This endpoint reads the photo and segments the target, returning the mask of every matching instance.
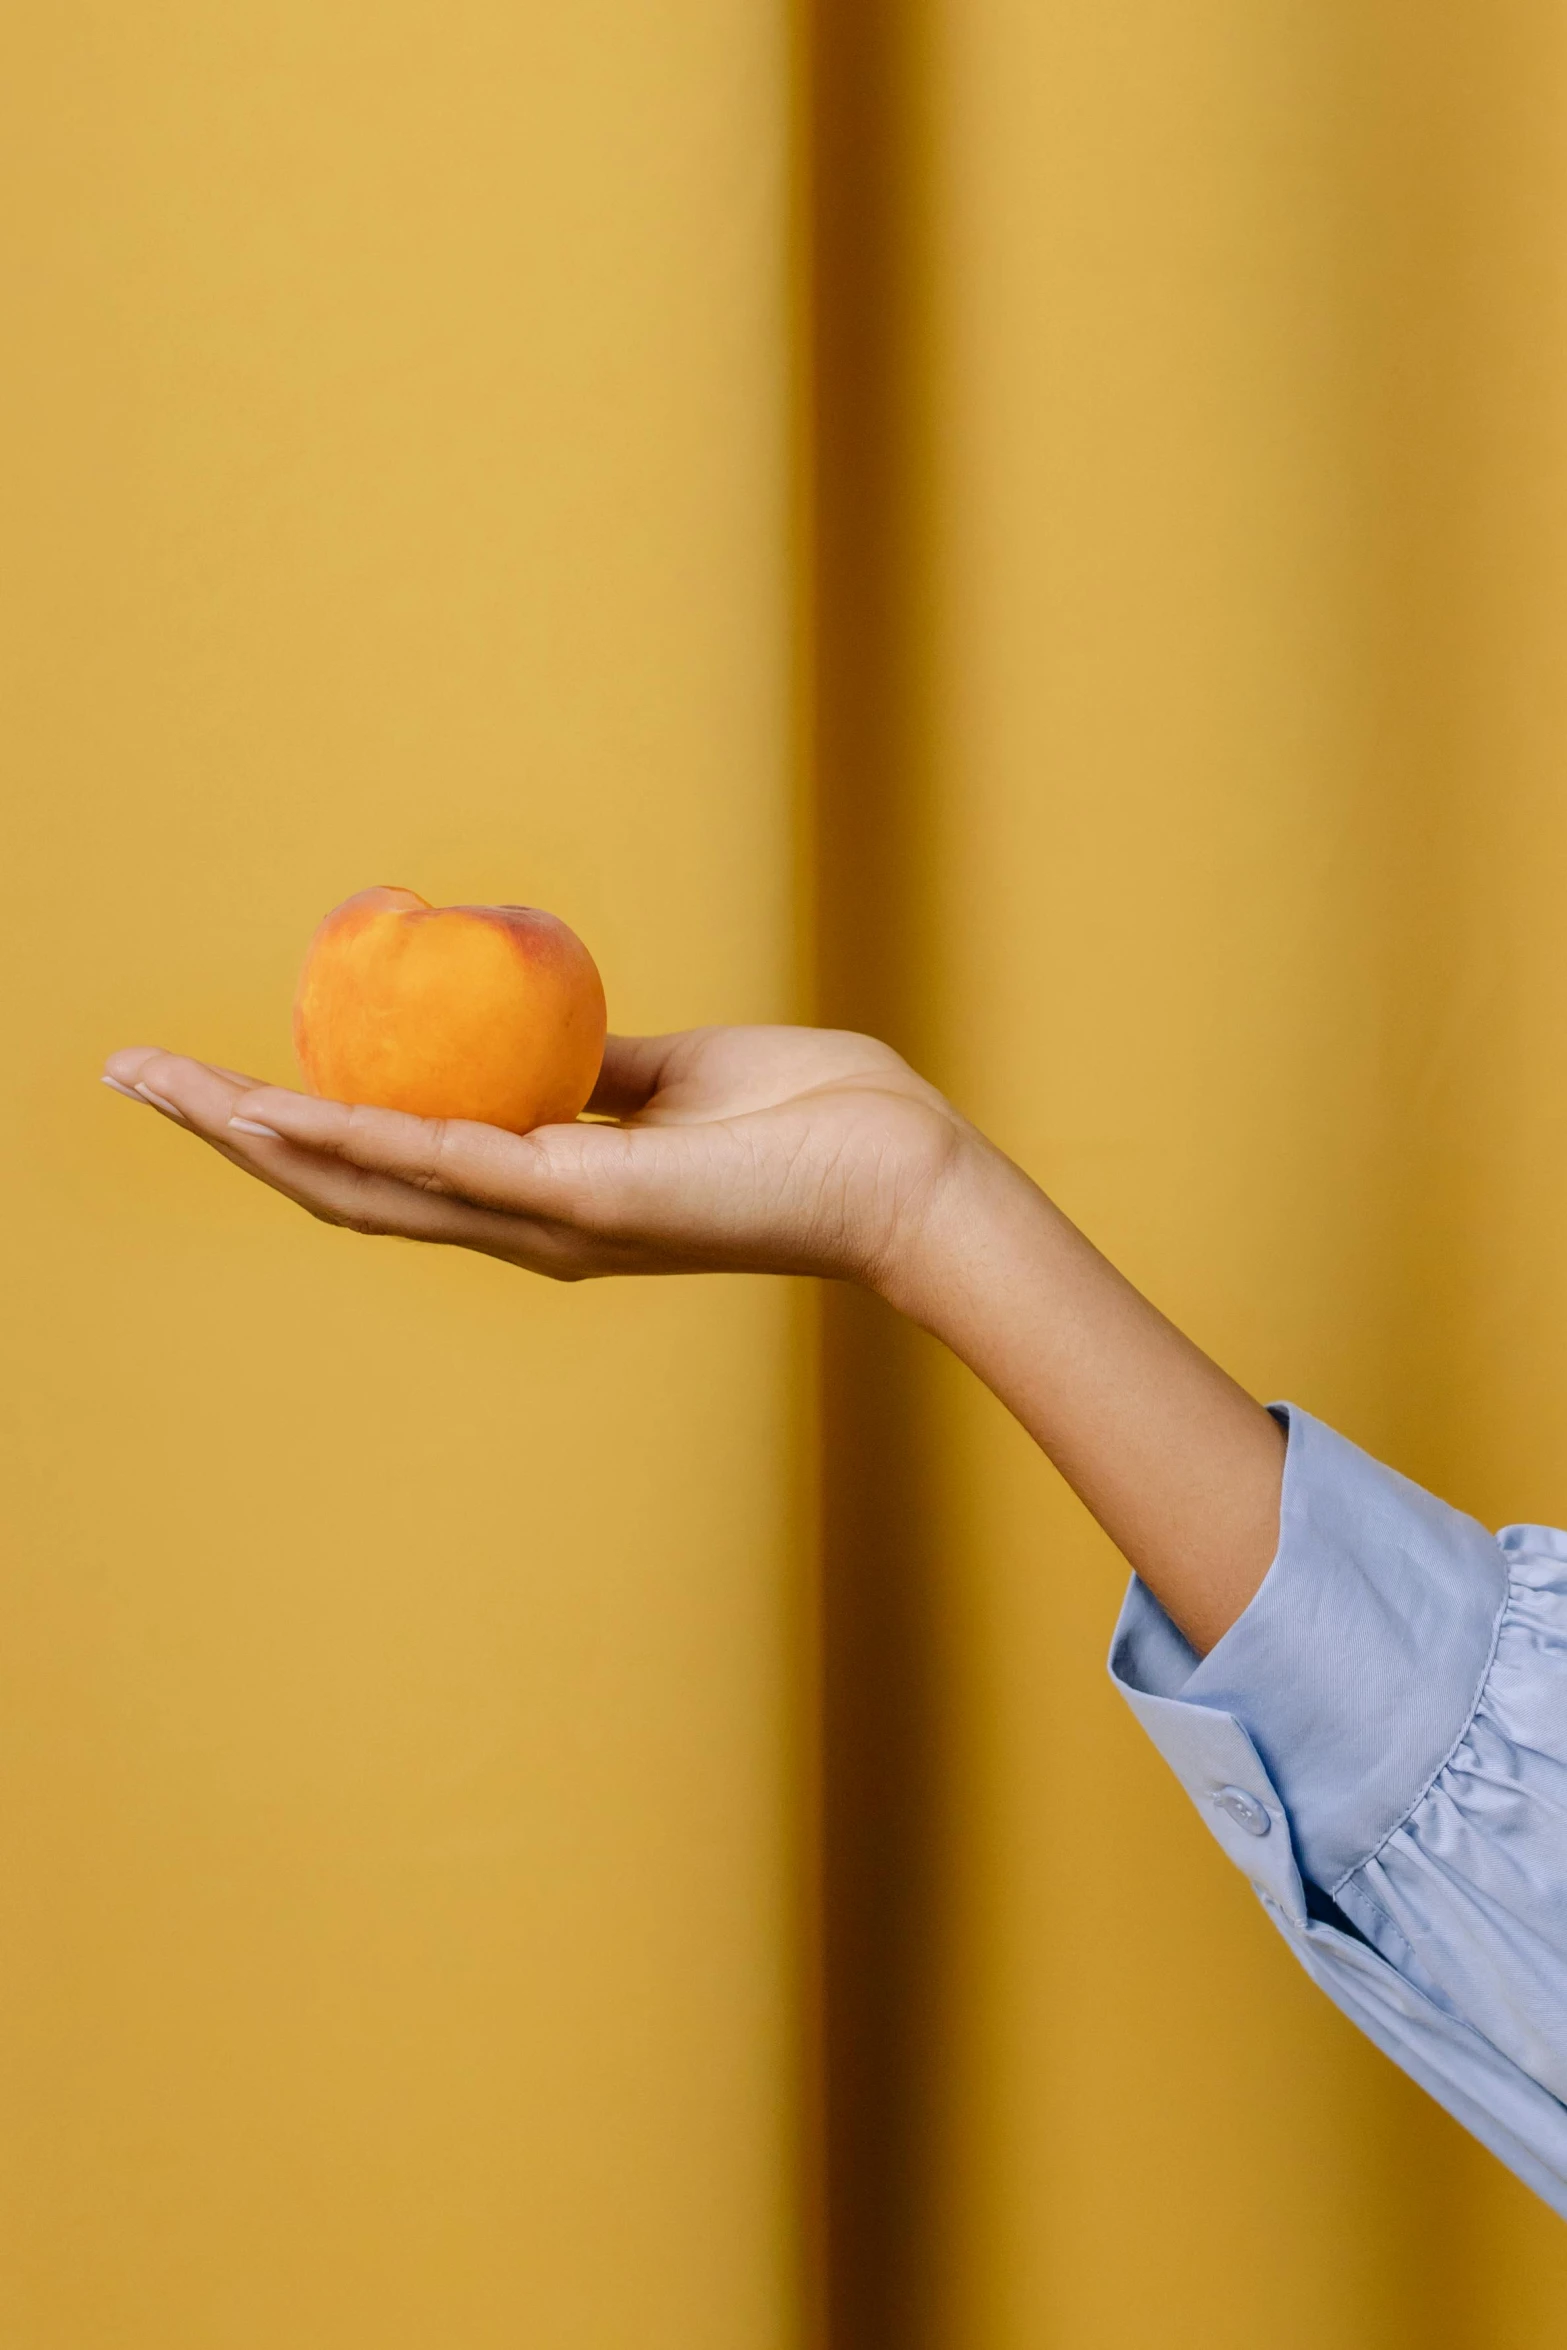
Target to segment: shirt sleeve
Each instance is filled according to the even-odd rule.
[[[1249,1608],[1202,1660],[1134,1576],[1111,1646],[1111,1677],[1299,1959],[1353,2021],[1567,2218],[1567,1535],[1520,1525],[1493,1536],[1292,1405],[1273,1407],[1288,1435],[1278,1554]]]

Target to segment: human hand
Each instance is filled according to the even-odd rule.
[[[887,1046],[854,1033],[787,1027],[713,1027],[653,1038],[611,1038],[589,1111],[600,1116],[519,1136],[487,1126],[325,1101],[155,1048],[128,1048],[109,1057],[104,1081],[170,1115],[228,1159],[326,1222],[357,1231],[464,1246],[563,1281],[617,1273],[737,1270],[837,1275],[877,1284],[889,1276],[905,1238],[919,1229],[973,1130]]]
[[[1050,1455],[1201,1654],[1223,1633],[1256,1591],[1277,1543],[1283,1438],[1274,1420],[1135,1292],[1030,1180],[887,1047],[857,1034],[754,1026],[610,1040],[588,1119],[525,1134],[316,1099],[180,1056],[140,1047],[111,1055],[105,1081],[171,1116],[228,1159],[327,1222],[359,1231],[465,1246],[564,1281],[612,1273],[744,1270],[841,1276],[865,1282],[938,1336],[980,1375]]]

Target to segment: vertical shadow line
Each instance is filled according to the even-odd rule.
[[[808,13],[812,642],[817,1017],[873,1033],[919,1057],[918,877],[921,848],[921,482],[919,23],[891,0],[813,0]],[[929,1428],[922,1381],[923,1340],[868,1296],[832,1285],[823,1296],[821,1377],[821,1819],[826,2317],[830,2350],[913,2350],[924,2332],[928,2200],[924,2191],[934,1869]]]

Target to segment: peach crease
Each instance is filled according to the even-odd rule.
[[[325,1100],[374,1106],[423,1118],[470,1120],[519,1134],[576,1117],[591,1095],[602,1062],[606,1024],[601,977],[585,945],[565,923],[542,909],[509,905],[432,907],[414,892],[385,885],[360,892],[323,918],[307,951],[295,1004],[295,1043],[309,1092]]]

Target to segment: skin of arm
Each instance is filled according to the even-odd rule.
[[[757,1027],[697,1029],[659,1038],[611,1038],[588,1118],[519,1137],[488,1127],[324,1101],[153,1047],[112,1054],[105,1083],[159,1111],[321,1220],[360,1232],[464,1246],[556,1279],[721,1269],[803,1274],[860,1281],[939,1338],[984,1381],[1040,1445],[1200,1654],[1219,1640],[1256,1592],[1276,1549],[1285,1437],[1271,1416],[1142,1297],[1020,1170],[884,1044],[842,1031]]]

